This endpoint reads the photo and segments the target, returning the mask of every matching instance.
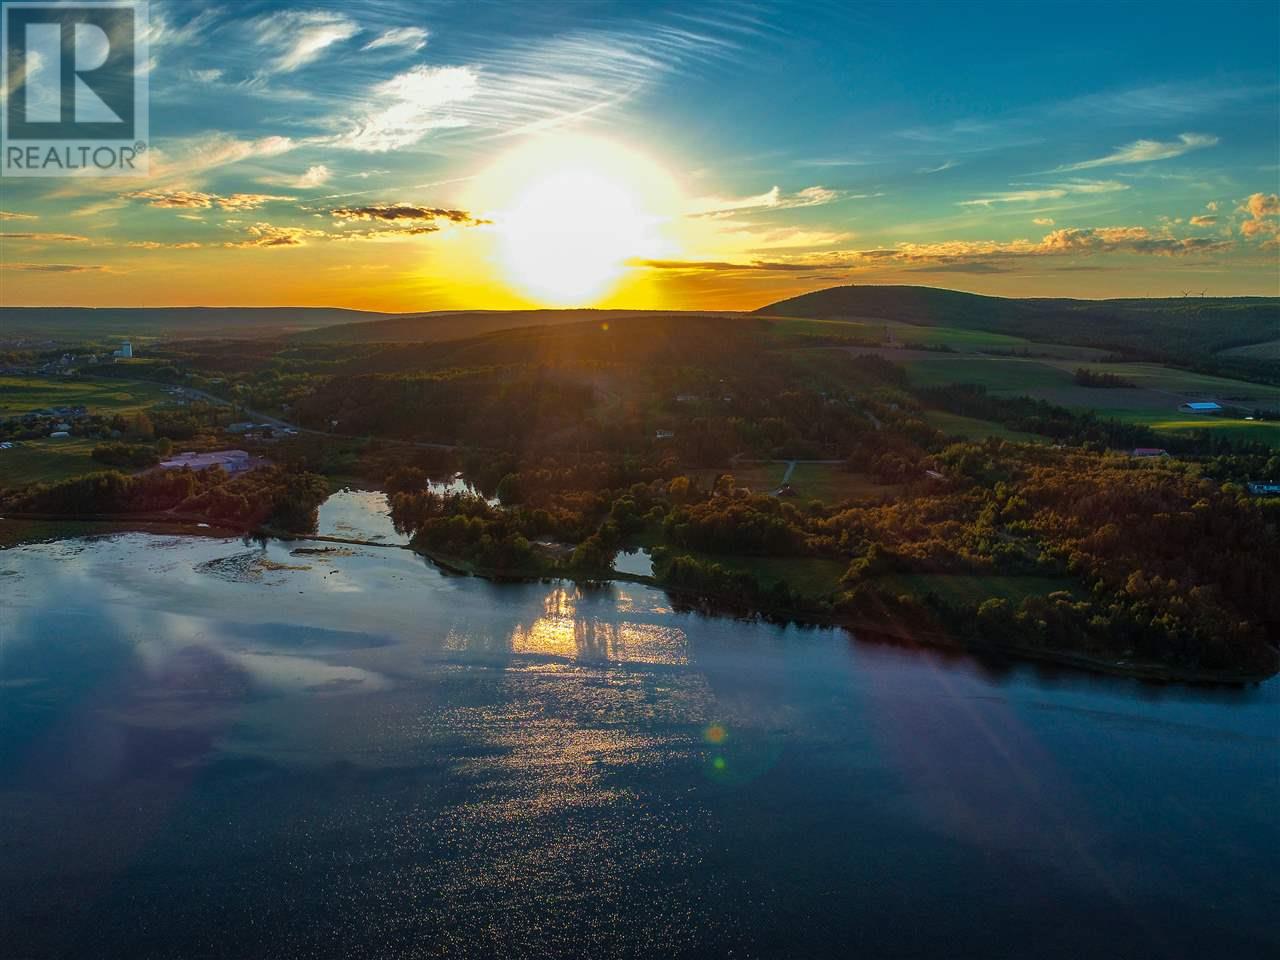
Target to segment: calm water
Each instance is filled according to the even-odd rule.
[[[590,593],[559,584],[500,585],[445,576],[403,549],[287,544],[124,535],[0,551],[0,955],[7,957],[785,957],[1276,957],[1280,701],[1276,682],[1242,691],[1207,691],[993,666],[857,641],[842,632],[739,623],[674,612],[663,593],[626,584]],[[330,505],[329,523],[376,524],[346,502]]]

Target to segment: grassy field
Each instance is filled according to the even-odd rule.
[[[1280,338],[1272,340],[1224,350],[1219,352],[1218,356],[1227,357],[1240,357],[1260,359],[1280,360]]]
[[[109,468],[91,458],[91,451],[98,441],[78,438],[46,439],[23,442],[21,446],[0,451],[0,488],[16,487],[39,481],[54,482],[82,474]]]
[[[112,414],[133,412],[167,399],[160,385],[148,382],[99,378],[56,378],[9,376],[0,376],[0,416],[7,416],[55,406],[85,406],[90,413]]]
[[[879,498],[896,496],[902,491],[899,486],[876,483],[868,474],[847,471],[841,464],[797,463],[789,482],[801,500],[816,499],[829,503],[837,503],[848,499]]]
[[[776,324],[776,331],[785,334],[798,334],[808,336],[836,336],[881,343],[889,336],[899,343],[919,346],[923,345],[946,346],[959,350],[974,350],[986,348],[1009,349],[1023,349],[1030,343],[1024,338],[985,331],[946,327],[924,326],[901,322],[871,319],[863,320],[828,320],[785,318],[772,318]]]
[[[1039,435],[1013,430],[996,423],[941,411],[931,410],[925,413],[925,420],[949,436],[956,436],[968,439],[984,439],[992,437],[1021,442],[1047,442],[1046,438]]]
[[[1056,359],[1029,359],[898,351],[913,385],[934,386],[955,383],[975,383],[986,387],[992,394],[1012,396],[1026,395],[1075,410],[1091,410],[1104,417],[1148,425],[1159,432],[1176,433],[1202,429],[1280,447],[1280,422],[1250,421],[1184,413],[1177,408],[1188,400],[1211,399],[1248,408],[1280,409],[1280,388],[1217,377],[1148,363],[1118,363],[1102,364]],[[1074,383],[1073,372],[1078,366],[1114,374],[1135,384],[1134,388],[1089,388]],[[942,414],[943,423],[930,414],[929,421],[946,430],[945,421],[953,418],[958,429],[964,419]],[[1003,435],[988,428],[984,435]]]
[[[897,574],[875,579],[874,584],[895,593],[921,597],[931,592],[950,605],[979,604],[986,599],[1000,598],[1016,602],[1031,596],[1045,596],[1056,591],[1066,591],[1079,595],[1082,588],[1070,579],[1026,576],[943,574]]]

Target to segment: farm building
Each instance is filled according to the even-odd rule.
[[[1168,457],[1169,455],[1165,449],[1161,448],[1140,447],[1133,449],[1131,455],[1139,458],[1162,457]]]
[[[1221,405],[1213,401],[1193,401],[1183,403],[1179,406],[1179,410],[1186,412],[1203,413],[1210,413],[1219,411],[1222,409]]]
[[[220,466],[229,473],[236,473],[254,468],[260,463],[247,452],[242,450],[224,450],[204,453],[186,452],[167,460],[162,461],[159,465],[161,469],[179,469],[185,467],[198,471],[215,466]]]

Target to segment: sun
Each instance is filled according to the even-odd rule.
[[[514,149],[478,178],[476,189],[491,220],[496,262],[505,282],[525,297],[550,306],[578,306],[596,303],[618,285],[632,261],[672,255],[674,246],[668,230],[679,207],[677,186],[663,168],[640,152],[616,143],[587,136],[549,135]]]

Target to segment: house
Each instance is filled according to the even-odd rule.
[[[1184,412],[1203,413],[1210,413],[1223,410],[1221,405],[1213,401],[1193,401],[1180,404],[1179,410]]]
[[[227,473],[236,473],[252,469],[260,463],[244,450],[223,450],[204,453],[184,452],[159,464],[160,469],[179,469],[186,467],[197,471],[220,465]]]
[[[1139,458],[1162,457],[1168,457],[1169,455],[1165,449],[1161,448],[1140,447],[1132,450],[1131,456]]]
[[[121,348],[113,352],[112,356],[115,358],[128,359],[133,357],[133,352],[130,340],[126,340],[122,342]]]
[[[661,429],[655,431],[655,440],[667,440],[674,439],[675,435],[674,431]]]
[[[1256,496],[1280,496],[1280,482],[1274,481],[1252,481],[1247,484],[1249,492]]]
[[[71,434],[65,430],[57,430],[49,434],[49,439],[59,439],[68,438]]]

